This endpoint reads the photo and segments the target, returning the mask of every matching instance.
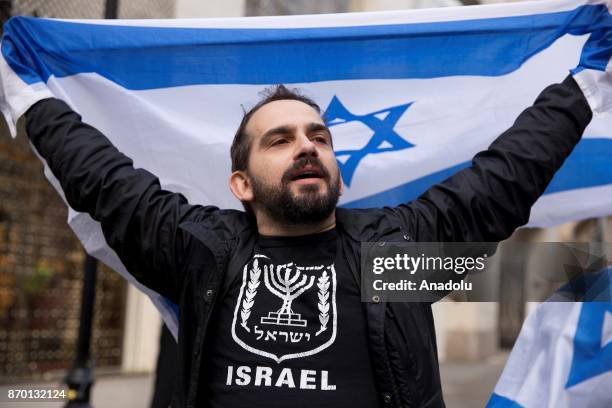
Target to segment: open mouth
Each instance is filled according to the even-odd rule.
[[[291,179],[292,181],[301,180],[306,180],[319,179],[323,178],[323,174],[319,169],[313,168],[304,168],[296,173]]]

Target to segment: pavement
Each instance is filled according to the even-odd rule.
[[[440,365],[444,396],[447,408],[476,408],[485,407],[500,376],[509,354],[510,353],[500,353],[481,361],[475,362],[445,362]]]
[[[98,377],[92,389],[92,407],[97,408],[148,408],[151,396],[153,384],[153,376],[149,374],[126,374],[124,375],[103,375]],[[6,397],[9,389],[18,389],[20,385],[2,385],[0,388],[0,408],[63,408],[65,404],[65,400],[56,400],[41,402],[9,402]],[[37,384],[27,384],[28,389],[36,389],[36,387],[57,386],[57,383],[48,382]]]
[[[482,361],[474,362],[445,362],[441,364],[441,373],[445,400],[448,408],[475,408],[484,407],[490,396],[507,358],[507,353],[501,353]],[[98,378],[93,388],[92,400],[94,408],[148,408],[152,391],[153,377],[148,374],[128,374],[124,375],[103,375]],[[62,401],[30,403],[26,402],[8,402],[6,396],[9,389],[19,387],[15,385],[9,386],[3,384],[0,388],[0,408],[61,408],[65,405]],[[54,383],[43,383],[48,386]]]

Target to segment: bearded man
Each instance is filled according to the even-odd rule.
[[[101,133],[86,124],[59,99],[46,99],[31,107],[26,115],[29,137],[63,187],[69,205],[77,211],[86,212],[101,223],[105,238],[132,275],[179,306],[179,374],[174,406],[239,407],[443,407],[433,320],[430,303],[360,302],[360,243],[366,241],[400,241],[499,242],[527,222],[532,206],[581,137],[593,113],[572,76],[560,83],[547,88],[489,148],[473,157],[472,165],[428,190],[416,200],[393,208],[354,210],[335,208],[344,186],[334,154],[332,136],[314,101],[282,86],[274,87],[242,120],[231,149],[232,171],[228,186],[243,204],[246,212],[188,203],[182,195],[162,189],[157,177],[143,169],[134,169],[132,161],[117,150]]]

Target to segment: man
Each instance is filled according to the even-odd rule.
[[[527,222],[531,207],[580,138],[593,113],[572,76],[560,83],[546,88],[531,107],[486,150],[476,155],[471,166],[425,192],[418,200],[393,208],[354,210],[335,208],[343,186],[334,153],[332,137],[314,101],[278,85],[244,116],[231,148],[232,170],[229,189],[244,204],[246,212],[189,204],[181,194],[162,190],[156,177],[143,169],[134,169],[131,160],[118,152],[102,134],[86,124],[59,99],[41,100],[26,113],[28,136],[60,182],[70,205],[77,211],[86,212],[101,223],[106,239],[135,278],[179,304],[179,372],[175,406],[240,407],[244,406],[395,407],[443,407],[431,306],[423,303],[383,303],[376,298],[364,304],[360,300],[360,241],[453,241],[496,242],[507,238],[517,227]]]

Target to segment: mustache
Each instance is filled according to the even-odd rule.
[[[330,179],[330,175],[328,170],[326,168],[318,158],[313,156],[308,156],[297,160],[290,168],[285,171],[283,175],[281,180],[284,184],[290,182],[303,168],[309,164],[313,166],[321,174],[323,179],[328,180]]]

